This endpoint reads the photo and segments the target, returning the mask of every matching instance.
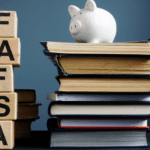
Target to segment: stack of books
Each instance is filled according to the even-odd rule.
[[[60,85],[59,91],[52,94],[47,95],[47,99],[53,100],[50,104],[48,110],[49,114],[51,117],[47,122],[47,127],[50,132],[50,148],[88,148],[133,147],[148,147],[146,135],[148,128],[148,120],[150,116],[150,63],[149,59],[150,51],[150,46],[149,41],[145,41],[141,42],[117,43],[100,44],[90,43],[72,43],[50,42],[40,42],[46,48],[43,52],[51,59],[55,66],[57,66],[59,75],[56,78]]]
[[[15,92],[17,93],[18,97],[18,117],[16,121],[15,119],[15,139],[27,138],[31,138],[31,126],[32,122],[38,119],[39,119],[38,112],[38,106],[42,105],[40,104],[42,103],[36,103],[36,91],[32,89],[16,89]]]

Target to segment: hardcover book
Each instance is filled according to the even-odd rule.
[[[38,107],[42,104],[40,103],[18,103],[18,116],[17,120],[21,120],[25,119],[23,120],[32,119],[36,119],[37,118],[38,119],[39,118],[38,113]]]
[[[49,118],[47,122],[47,128],[50,129],[51,127],[58,128],[75,129],[147,129],[149,128],[148,123],[148,119],[150,118],[143,118],[145,117],[137,118],[128,117],[124,118],[120,117],[112,118],[100,118],[102,117],[96,118],[92,117],[74,118],[66,118],[62,117],[58,118],[52,118],[54,117],[50,118]]]
[[[67,118],[74,117],[88,117],[92,116],[97,117],[125,117],[129,116],[132,117],[145,116],[149,116],[150,114],[150,103],[148,102],[138,102],[140,101],[132,102],[91,102],[78,102],[80,101],[72,102],[54,101],[52,101],[49,106],[48,111],[48,112],[50,116],[63,117],[69,117]]]
[[[50,148],[132,148],[149,147],[147,141],[146,135],[147,131],[147,129],[133,129],[135,130],[117,129],[102,130],[96,129],[98,130],[92,129],[67,129],[51,128],[50,139]]]
[[[75,75],[77,76],[60,77],[56,77],[60,85],[59,91],[78,92],[149,92],[150,90],[150,80],[149,76],[144,77],[140,76],[133,77],[133,76],[128,77],[119,75],[115,76],[103,76],[97,75],[99,76],[94,75],[88,76],[89,75],[79,76]]]
[[[46,98],[49,100],[58,101],[142,101],[146,101],[150,102],[150,94],[149,92],[145,93],[139,92],[140,93],[135,93],[127,92],[129,93],[121,92],[122,93],[116,92],[106,92],[108,93],[100,92],[70,92],[66,91],[62,92],[60,91],[56,91],[56,92],[52,94],[48,94]]]
[[[18,98],[18,102],[21,103],[35,103],[36,98],[36,94],[35,90],[29,89],[15,89],[16,94],[17,92]]]

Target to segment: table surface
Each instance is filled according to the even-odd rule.
[[[14,146],[13,150],[35,150],[33,149],[40,150],[47,150],[51,149],[49,147],[49,132],[47,131],[32,131],[31,133],[32,137],[31,138],[21,139],[16,139],[15,144],[15,148]],[[130,149],[131,150],[150,150],[150,148],[131,148]],[[150,132],[148,132],[147,137],[148,144],[150,145]],[[117,150],[125,150],[129,149],[129,148],[117,148]],[[109,148],[112,150],[116,150],[116,149]],[[72,150],[76,150],[78,149],[74,149]],[[99,149],[95,149],[93,150],[97,150]],[[64,148],[63,150],[65,150]],[[68,148],[67,150],[69,150]],[[82,148],[81,150],[83,150]],[[90,148],[89,150],[91,150]]]

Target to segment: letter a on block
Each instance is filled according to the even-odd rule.
[[[0,149],[13,149],[15,141],[14,132],[15,132],[14,129],[14,122],[12,121],[0,121]]]
[[[13,93],[15,92],[11,93],[0,93],[0,120],[16,120],[18,115],[17,110],[18,112],[18,106],[17,93]]]
[[[14,90],[14,76],[13,69],[12,65],[0,65],[0,92],[13,92]]]
[[[0,66],[1,64],[4,65],[10,65],[10,64],[14,66],[15,67],[19,67],[20,65],[20,39],[18,38],[0,38]]]
[[[0,11],[0,37],[7,38],[7,37],[12,38],[17,38],[17,32],[18,20],[17,15],[15,11]]]

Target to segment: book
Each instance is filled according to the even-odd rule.
[[[22,120],[15,120],[15,139],[27,138],[31,138],[31,126],[32,122],[33,122],[38,118],[34,119]]]
[[[32,89],[15,89],[15,91],[18,95],[18,102],[21,103],[35,103],[36,99],[36,91]]]
[[[49,130],[50,127],[58,128],[75,129],[147,129],[149,128],[148,123],[148,119],[150,118],[128,118],[130,117],[124,118],[99,118],[90,117],[78,118],[63,118],[59,117],[61,118],[49,118],[47,122],[47,126]]]
[[[149,76],[145,77],[139,76],[134,77],[130,76],[131,77],[117,76],[87,76],[83,75],[85,76],[76,76],[60,77],[56,77],[60,85],[59,91],[78,92],[149,92],[150,90],[150,80]]]
[[[18,116],[17,120],[21,120],[34,119],[38,119],[39,118],[38,113],[38,106],[42,105],[40,104],[42,103],[18,103]]]
[[[143,116],[147,115],[146,116],[150,115],[150,103],[148,102],[138,102],[140,101],[132,102],[78,102],[80,101],[72,102],[54,101],[52,101],[49,106],[48,111],[49,115],[53,117],[63,117],[67,118],[74,117],[86,117],[84,116],[93,117],[131,117],[136,116],[134,117]]]
[[[60,128],[79,129],[77,128],[90,129],[109,129],[111,128],[116,129],[116,128],[120,129],[124,128],[125,129],[137,129],[135,128],[143,129],[147,129],[150,127],[146,124],[148,124],[148,117],[147,119],[139,118],[141,119],[129,118],[110,118],[112,119],[104,118],[59,118],[58,121],[58,125]]]
[[[136,93],[132,93],[128,92],[128,93],[123,92],[119,93],[115,92],[106,93],[100,92],[66,92],[68,91],[63,92],[59,91],[54,91],[56,92],[52,94],[48,94],[46,98],[48,99],[46,100],[61,101],[146,101],[150,102],[150,94],[149,92],[141,93],[143,92]]]
[[[50,139],[50,148],[116,148],[120,147],[118,148],[132,147],[130,148],[137,147],[135,148],[142,147],[148,147],[147,139],[146,134],[147,133],[147,129],[136,129],[132,130],[118,129],[103,130],[97,129],[67,129],[51,128]]]
[[[89,55],[68,55],[70,54],[63,55],[59,55],[55,54],[53,60],[53,61],[57,67],[59,72],[64,75],[79,74],[142,74],[150,74],[150,61],[148,58],[144,57],[134,57],[134,55],[129,57],[125,56],[103,56],[99,55],[95,56]],[[52,59],[51,57],[48,58]]]
[[[45,48],[51,53],[62,54],[93,54],[117,54],[117,55],[121,54],[126,55],[130,54],[133,55],[133,54],[138,55],[149,55],[150,53],[150,48],[149,41],[133,43],[73,43],[55,42],[50,41],[46,42],[40,42],[44,47]]]

